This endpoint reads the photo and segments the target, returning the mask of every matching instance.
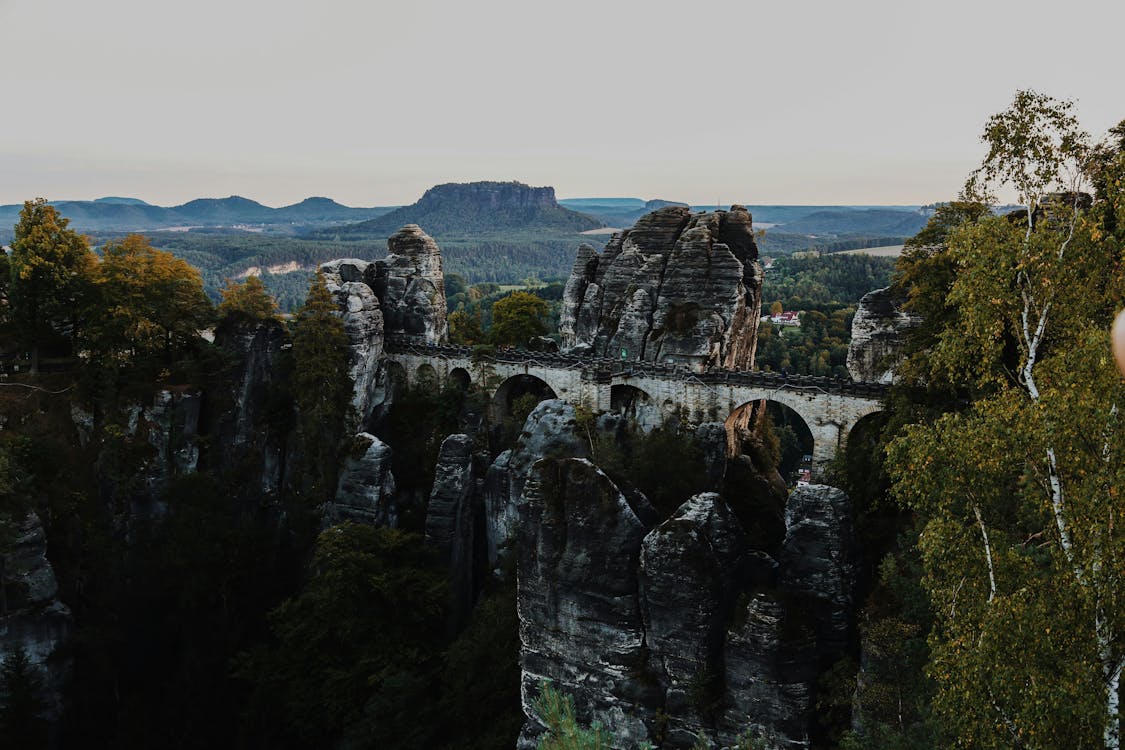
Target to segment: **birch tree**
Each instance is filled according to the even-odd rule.
[[[1125,568],[1121,497],[1125,449],[1119,416],[1125,393],[1110,356],[1108,332],[1113,313],[1123,300],[1121,236],[1105,222],[1121,195],[1101,189],[1094,205],[1086,192],[1097,169],[1121,170],[1121,154],[1108,158],[1078,126],[1070,103],[1022,90],[1007,110],[990,119],[983,135],[989,153],[966,185],[964,199],[994,203],[996,190],[1012,189],[1027,209],[1021,216],[987,218],[952,231],[948,247],[957,265],[949,303],[957,317],[940,335],[930,356],[953,379],[971,382],[982,396],[968,411],[910,430],[890,448],[896,494],[929,519],[920,544],[926,565],[926,581],[938,620],[931,670],[940,687],[936,709],[950,722],[961,745],[977,747],[1120,747],[1120,680],[1123,664],[1122,572]]]

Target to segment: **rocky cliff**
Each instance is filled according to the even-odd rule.
[[[434,240],[416,224],[406,224],[388,239],[388,257],[374,263],[374,274],[371,285],[382,306],[386,334],[411,336],[425,342],[445,342],[447,337],[446,306],[441,252]]]
[[[846,361],[846,365],[852,378],[857,381],[891,383],[894,378],[894,368],[902,358],[908,331],[920,323],[919,317],[903,308],[906,300],[893,286],[870,291],[861,298],[852,322],[851,339]]]
[[[534,464],[518,501],[518,578],[523,702],[527,719],[519,747],[532,748],[543,729],[530,705],[544,679],[574,698],[579,721],[598,721],[613,729],[618,748],[631,748],[646,739],[663,748],[691,748],[701,734],[720,747],[731,747],[748,730],[782,748],[809,748],[817,730],[814,713],[819,675],[843,653],[855,618],[852,600],[855,549],[848,498],[834,487],[810,486],[793,493],[786,504],[784,542],[764,550],[746,530],[721,494],[705,493],[691,498],[661,523],[643,496],[622,489],[586,458],[543,458]]]
[[[14,529],[15,538],[7,554],[0,556],[0,668],[15,650],[22,649],[27,655],[31,664],[42,675],[46,705],[45,718],[54,723],[60,716],[63,708],[62,692],[70,667],[69,659],[58,650],[72,630],[73,620],[69,608],[57,598],[58,587],[53,567],[47,558],[47,542],[43,526],[37,514],[32,512]]]
[[[575,352],[645,361],[684,363],[695,367],[716,366],[747,370],[753,366],[757,324],[760,313],[762,276],[750,213],[743,206],[732,206],[730,210],[693,214],[687,206],[667,206],[644,216],[630,229],[614,235],[600,254],[589,245],[580,246],[574,268],[565,288],[560,323],[563,349]]]
[[[446,307],[441,252],[434,240],[416,225],[406,225],[388,239],[388,256],[382,260],[339,259],[322,264],[320,268],[340,310],[348,340],[348,373],[353,383],[352,405],[361,428],[368,424],[374,412],[387,398],[387,376],[381,365],[384,340],[387,335],[407,337],[420,343],[438,343],[447,341]]]

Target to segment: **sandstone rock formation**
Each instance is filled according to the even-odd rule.
[[[903,309],[905,300],[892,286],[869,292],[861,298],[852,322],[851,341],[847,356],[846,364],[850,375],[855,381],[890,383],[894,380],[894,368],[902,359],[907,332],[920,323],[920,317]]]
[[[719,734],[726,741],[748,730],[771,741],[770,747],[791,749],[810,747],[810,729],[814,721],[815,693],[818,676],[815,623],[804,610],[799,599],[765,591],[753,593],[745,604],[736,609],[724,644],[725,709],[718,721]]]
[[[778,559],[755,545],[722,495],[707,492],[693,497],[653,529],[646,501],[622,491],[596,467],[583,459],[548,458],[535,463],[519,503],[519,584],[524,704],[528,719],[520,747],[531,747],[540,728],[528,705],[541,679],[549,679],[573,698],[581,721],[599,720],[619,730],[620,748],[630,748],[645,737],[665,748],[691,748],[702,733],[717,747],[732,747],[748,728],[777,748],[809,748],[817,732],[814,712],[821,673],[843,653],[854,624],[853,595],[856,556],[849,501],[842,491],[821,485],[800,489],[786,509],[784,542],[776,544]]]
[[[361,424],[365,423],[372,406],[380,355],[383,351],[384,329],[384,315],[375,293],[364,279],[372,272],[373,263],[355,259],[339,259],[322,264],[320,269],[324,274],[327,288],[333,295],[341,312],[348,343],[348,374],[354,384],[351,404]]]
[[[348,373],[354,383],[352,403],[360,428],[367,427],[375,411],[385,398],[385,378],[380,366],[385,336],[403,336],[419,343],[439,343],[447,341],[446,304],[441,254],[434,240],[416,225],[410,224],[403,227],[388,239],[388,257],[378,260],[340,259],[323,263],[320,268],[341,312],[348,340]]]
[[[785,510],[786,533],[779,561],[779,586],[782,590],[807,596],[817,621],[818,651],[827,661],[843,653],[848,643],[854,621],[854,590],[857,572],[857,555],[851,501],[841,489],[825,485],[806,485],[795,489],[790,495]]]
[[[388,257],[374,263],[374,276],[369,282],[382,306],[386,334],[406,335],[426,343],[443,342],[447,340],[446,305],[441,253],[435,241],[415,224],[407,224],[388,239]]]
[[[517,182],[484,181],[469,183],[447,183],[432,187],[414,204],[395,209],[380,217],[344,228],[345,236],[385,236],[404,224],[418,224],[439,235],[462,235],[468,232],[479,232],[483,226],[495,230],[548,231],[567,230],[577,232],[597,228],[602,224],[592,217],[566,209],[558,204],[553,187],[533,187]],[[335,227],[335,234],[342,230]]]
[[[69,608],[56,598],[58,587],[53,569],[46,555],[46,536],[38,514],[30,513],[16,529],[16,538],[9,551],[0,561],[0,584],[3,588],[3,608],[0,612],[0,667],[13,650],[21,648],[26,652],[32,664],[43,672],[48,721],[56,722],[62,713],[62,692],[70,667],[69,660],[55,652],[69,635],[73,622]]]
[[[267,495],[274,495],[283,483],[286,464],[287,437],[285,424],[271,424],[272,393],[276,385],[278,361],[288,339],[284,324],[280,320],[221,327],[216,333],[216,345],[232,357],[234,362],[230,391],[221,399],[208,399],[209,404],[230,404],[222,412],[210,415],[209,421],[215,424],[217,439],[212,461],[215,467],[230,467],[249,459],[261,462],[260,486]]]
[[[326,504],[323,510],[323,521],[326,526],[349,520],[374,525],[396,527],[398,520],[398,511],[394,503],[394,480],[391,470],[391,448],[370,433],[360,433],[355,436],[351,453],[341,471],[334,500]]]
[[[505,547],[515,540],[519,521],[517,506],[533,464],[545,456],[553,455],[573,457],[587,457],[589,444],[577,434],[576,412],[573,406],[561,400],[551,399],[540,402],[529,415],[514,448],[501,453],[487,470],[483,490],[483,499],[489,566],[496,566]]]
[[[643,361],[685,363],[695,367],[716,366],[747,370],[753,366],[757,324],[760,312],[762,275],[749,212],[743,206],[734,206],[728,211],[694,214],[685,206],[667,206],[641,217],[632,229],[614,235],[600,255],[590,245],[582,245],[564,291],[560,327],[564,350]]]
[[[519,505],[520,539],[518,565],[522,682],[522,700],[528,719],[520,747],[534,747],[534,737],[542,731],[530,706],[542,680],[554,681],[574,697],[579,719],[586,723],[596,719],[612,729],[619,740],[631,748],[651,734],[656,694],[639,676],[644,667],[646,653],[636,571],[642,540],[648,530],[626,498],[607,476],[585,459],[542,459],[534,465]]]
[[[455,434],[447,437],[440,447],[436,466],[434,483],[427,508],[425,524],[425,542],[437,550],[442,558],[448,561],[451,578],[451,604],[454,625],[467,615],[472,605],[474,559],[473,498],[477,487],[473,468],[472,441],[468,435]]]
[[[661,709],[667,719],[663,738],[669,747],[691,747],[697,735],[711,725],[721,711],[723,692],[723,655],[724,635],[730,611],[738,592],[746,549],[740,526],[717,493],[704,493],[685,502],[676,513],[645,537],[641,552],[639,574],[646,643],[650,657],[648,668],[662,692]]]

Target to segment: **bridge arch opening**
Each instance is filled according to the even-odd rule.
[[[664,421],[664,416],[660,407],[650,396],[647,392],[637,387],[625,384],[619,384],[611,386],[611,411],[622,415],[629,419],[646,432],[662,425]]]
[[[515,419],[521,423],[536,405],[545,400],[557,398],[557,394],[551,386],[543,380],[535,376],[526,374],[517,374],[505,380],[497,389],[491,401],[491,416],[494,423],[499,424],[508,419]]]
[[[467,391],[471,384],[471,375],[465,368],[457,367],[451,370],[449,374],[449,382],[462,391]]]
[[[803,417],[792,408],[780,402],[769,400],[756,400],[745,403],[734,409],[725,421],[728,456],[734,456],[745,453],[768,463],[776,462],[778,471],[789,486],[811,481],[814,471],[815,440],[812,430]]]

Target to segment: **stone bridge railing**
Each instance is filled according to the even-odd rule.
[[[498,348],[479,354],[481,359],[504,364],[527,364],[554,369],[582,370],[609,378],[617,376],[644,376],[694,381],[706,385],[745,386],[836,394],[880,402],[886,396],[887,386],[879,383],[858,382],[841,378],[777,373],[766,371],[744,371],[715,368],[697,370],[681,365],[597,357],[583,357],[569,354]],[[387,337],[384,350],[389,354],[408,354],[425,357],[473,358],[474,347],[445,344],[426,344],[402,337]]]

